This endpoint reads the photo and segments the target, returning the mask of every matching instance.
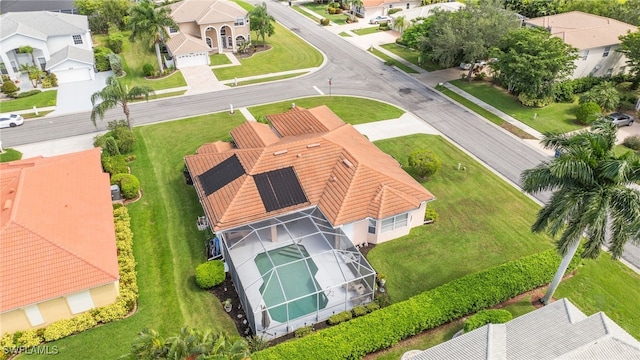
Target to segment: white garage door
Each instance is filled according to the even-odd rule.
[[[56,70],[51,71],[57,75],[58,83],[67,83],[81,81],[91,80],[91,76],[90,72],[91,70],[87,68],[77,68],[79,69]]]
[[[208,64],[208,57],[206,53],[198,53],[194,54],[189,54],[176,56],[177,63],[176,66],[178,69],[191,66],[206,65]]]

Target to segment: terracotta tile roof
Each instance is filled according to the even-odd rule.
[[[193,155],[184,157],[206,213],[216,230],[227,229],[292,211],[317,205],[335,226],[370,217],[380,219],[417,208],[424,201],[434,200],[434,196],[425,189],[401,168],[396,160],[381,151],[350,125],[344,123],[326,107],[322,106],[308,110],[297,108],[282,114],[267,116],[271,122],[279,127],[278,133],[293,134],[281,137],[269,144],[246,148],[241,145],[256,144],[256,141],[236,140],[238,147],[219,151],[210,144],[205,144]],[[267,212],[256,187],[253,176],[259,174],[287,167],[293,168],[308,201],[294,206]],[[198,176],[235,154],[246,173],[206,197]],[[271,131],[266,124],[254,123],[250,126],[242,125],[242,131],[231,133],[245,135],[249,128],[261,133]],[[307,134],[308,124],[312,124],[316,132]]]
[[[278,141],[278,137],[274,131],[268,127],[261,126],[256,122],[250,121],[242,124],[231,131],[231,134],[235,142],[239,148],[255,148],[268,146]]]
[[[620,21],[596,15],[585,13],[578,11],[572,11],[570,12],[542,17],[534,18],[526,20],[526,24],[547,28],[551,34],[560,38],[566,43],[580,50],[615,45],[620,44],[619,36],[625,35],[629,32],[637,31],[637,27]]]
[[[243,17],[247,16],[247,11],[234,2],[223,0],[185,0],[169,5],[171,9],[171,15],[176,23],[194,22],[198,24],[213,24],[223,22],[232,22],[238,17]]]
[[[111,201],[109,176],[102,171],[99,148],[71,154],[47,158],[34,158],[0,164],[0,185],[2,210],[0,228],[0,313],[57,297],[117,281],[119,277]]]

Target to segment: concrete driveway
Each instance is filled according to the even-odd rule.
[[[93,80],[76,82],[61,84],[58,87],[56,110],[48,115],[50,116],[55,116],[65,114],[91,111],[92,107],[90,99],[93,93],[102,90],[105,86],[107,78],[113,74],[111,70],[106,72],[100,72],[95,74],[95,79]]]
[[[640,120],[636,118],[636,121],[634,121],[633,125],[629,126],[623,126],[618,128],[617,138],[619,145],[623,142],[625,138],[632,136],[640,136]]]

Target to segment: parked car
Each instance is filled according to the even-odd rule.
[[[480,68],[484,67],[487,63],[486,61],[479,61],[474,64],[474,69],[476,68]],[[460,66],[460,68],[464,70],[468,70],[471,69],[472,64],[470,63],[461,63]]]
[[[388,23],[392,21],[391,17],[387,16],[383,16],[379,15],[374,18],[370,19],[369,23],[372,24],[381,24]]]
[[[15,127],[23,124],[24,120],[22,116],[17,114],[0,114],[0,128]]]
[[[622,113],[616,112],[617,113],[612,113],[606,116],[605,118],[610,121],[611,121],[618,126],[624,126],[622,125],[630,126],[632,125],[634,121],[634,117],[630,115]]]

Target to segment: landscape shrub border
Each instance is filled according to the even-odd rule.
[[[133,253],[133,234],[130,228],[130,217],[125,207],[119,206],[113,210],[119,269],[119,294],[115,303],[88,311],[69,319],[65,319],[54,322],[44,328],[27,330],[4,334],[0,340],[0,360],[6,360],[13,354],[3,352],[7,349],[14,349],[22,347],[33,347],[45,342],[57,340],[92,328],[99,325],[123,318],[134,309],[138,294],[137,278],[135,270],[136,263]]]
[[[470,317],[465,321],[463,329],[465,333],[472,331],[483,326],[487,324],[503,324],[513,319],[512,313],[507,310],[501,309],[489,309],[487,310],[482,310],[478,312],[474,315]]]
[[[390,347],[401,340],[467,315],[498,304],[525,292],[547,284],[550,282],[561,260],[554,248],[497,266],[481,272],[465,276],[433,289],[414,296],[405,301],[394,304],[371,313],[309,335],[305,337],[289,341],[252,354],[252,360],[279,359],[300,359],[304,358],[323,359],[359,359],[367,354]],[[574,271],[581,259],[577,255],[569,265],[568,272]]]

